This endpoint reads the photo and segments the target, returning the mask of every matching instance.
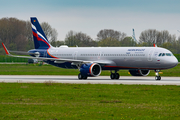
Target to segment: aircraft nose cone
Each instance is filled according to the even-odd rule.
[[[166,67],[167,68],[169,69],[175,67],[178,63],[178,61],[176,57],[170,57],[172,58],[168,57],[170,58],[166,58],[166,62],[164,64]]]
[[[175,56],[172,60],[171,58],[171,63],[172,67],[175,67],[178,63],[178,61],[176,57]]]

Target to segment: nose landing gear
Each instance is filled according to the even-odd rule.
[[[155,75],[156,73],[155,80],[161,80],[161,76],[159,74],[160,70],[155,70]]]

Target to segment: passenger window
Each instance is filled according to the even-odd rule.
[[[165,56],[165,53],[163,53],[162,56]]]
[[[161,53],[158,55],[161,56],[163,54]]]

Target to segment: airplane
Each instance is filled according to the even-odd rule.
[[[78,79],[86,79],[89,77],[96,77],[100,75],[102,70],[107,70],[111,71],[110,78],[113,79],[119,79],[120,77],[118,71],[123,69],[128,70],[132,76],[147,76],[150,72],[150,70],[154,70],[156,74],[155,80],[161,80],[161,76],[159,74],[160,70],[169,69],[175,67],[178,63],[177,58],[168,50],[164,48],[158,47],[70,47],[63,45],[57,48],[52,46],[51,45],[43,31],[36,17],[31,17],[31,23],[34,43],[35,49],[30,50],[27,52],[19,52],[21,53],[25,53],[30,55],[30,57],[26,56],[19,56],[10,54],[10,53],[6,47],[2,42],[2,44],[7,55],[14,57],[19,57],[33,59],[41,60],[51,65],[58,67],[70,69],[79,69],[80,73],[78,75]]]

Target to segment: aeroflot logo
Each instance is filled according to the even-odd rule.
[[[144,51],[146,49],[128,49],[128,51]]]

